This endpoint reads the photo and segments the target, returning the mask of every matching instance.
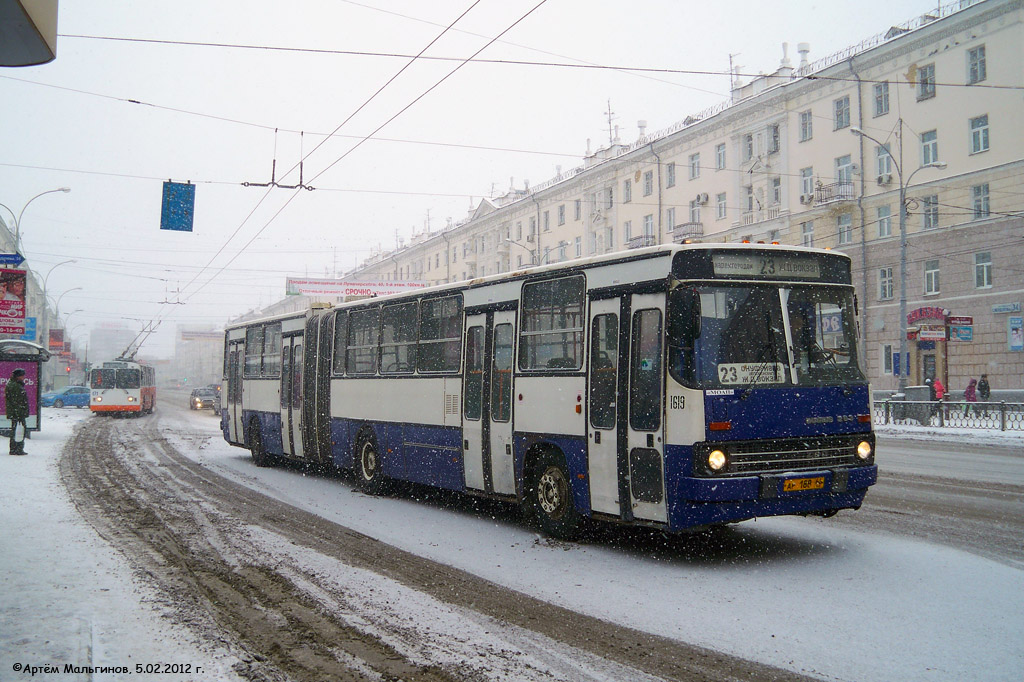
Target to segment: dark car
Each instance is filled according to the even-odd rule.
[[[67,406],[84,407],[88,407],[90,403],[90,388],[86,386],[68,386],[60,390],[43,393],[41,397],[41,404],[45,407],[51,407],[61,408]]]
[[[219,401],[217,392],[213,389],[204,387],[195,389],[191,393],[189,401],[189,406],[191,410],[208,409],[212,409],[216,410]]]

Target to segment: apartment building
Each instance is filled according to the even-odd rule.
[[[401,249],[375,255],[346,275],[346,279],[422,281],[431,284],[468,279],[608,252],[670,242],[761,241],[841,249],[853,257],[862,321],[863,355],[875,389],[895,389],[901,370],[910,385],[938,375],[955,391],[984,372],[998,388],[1020,388],[1024,371],[1021,300],[1024,296],[1024,145],[1024,74],[1020,47],[1024,40],[1023,0],[954,2],[816,62],[809,62],[809,45],[799,43],[794,66],[786,47],[774,73],[734,85],[731,99],[652,134],[641,125],[637,140],[587,152],[581,164],[539,185],[481,200],[466,218],[437,233],[419,235]],[[904,329],[908,356],[898,355]],[[907,213],[901,222],[901,197]]]

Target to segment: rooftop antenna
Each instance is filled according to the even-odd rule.
[[[612,110],[611,106],[610,97],[607,101],[607,109],[606,113],[608,125],[608,129],[609,145],[612,145],[614,142],[613,131],[613,121],[617,118]]]

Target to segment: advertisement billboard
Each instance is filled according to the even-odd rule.
[[[26,270],[2,269],[0,273],[0,334],[12,334],[23,335],[25,331],[25,308]]]
[[[6,416],[6,410],[5,389],[13,371],[19,368],[25,370],[25,388],[27,393],[29,405],[29,416],[26,422],[26,427],[30,430],[39,430],[39,400],[41,393],[39,370],[40,365],[37,361],[7,360],[0,360],[0,431],[10,430],[10,421]]]
[[[383,282],[348,281],[344,280],[299,278],[289,277],[286,281],[286,295],[333,296],[338,297],[361,296],[380,296],[411,291],[426,287],[424,282],[405,281]]]

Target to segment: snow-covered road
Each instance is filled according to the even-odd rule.
[[[213,416],[166,407],[156,414],[162,433],[184,454],[218,474],[381,541],[569,609],[641,630],[827,679],[868,681],[911,680],[1018,680],[1024,670],[1024,571],[953,549],[910,539],[844,529],[828,520],[789,518],[748,522],[701,540],[680,538],[664,543],[643,534],[612,534],[602,540],[570,545],[543,539],[509,513],[475,511],[470,504],[446,508],[443,497],[423,500],[366,497],[338,478],[306,475],[295,469],[256,469],[245,451],[224,444]],[[89,415],[77,410],[49,410],[27,458],[0,457],[1,561],[6,575],[0,614],[0,679],[31,679],[26,673],[13,673],[13,665],[82,662],[82,655],[110,663],[180,661],[204,667],[204,674],[191,679],[236,679],[230,654],[215,641],[198,642],[192,631],[165,618],[160,596],[80,520],[57,479],[56,460],[73,423]]]

